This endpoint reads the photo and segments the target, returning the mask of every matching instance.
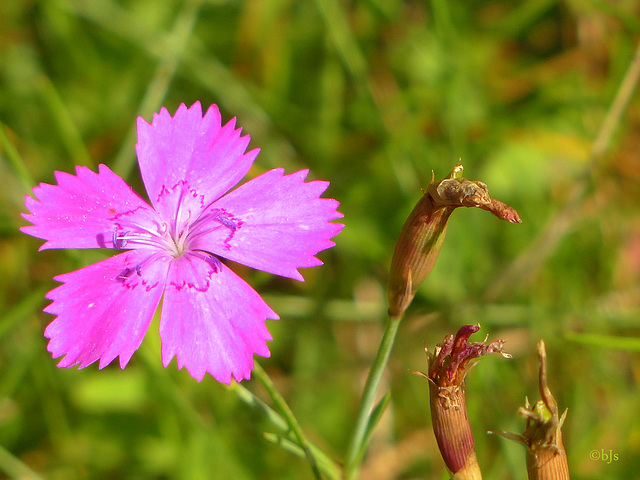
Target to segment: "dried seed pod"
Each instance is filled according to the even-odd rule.
[[[538,345],[538,352],[540,361],[539,382],[539,388],[541,399],[532,408],[527,398],[524,407],[520,407],[519,414],[526,419],[524,435],[501,431],[493,431],[489,432],[523,444],[527,449],[527,455],[526,459],[528,476],[529,480],[570,480],[567,456],[563,443],[561,429],[567,414],[566,409],[560,417],[557,403],[548,386],[547,379],[547,362],[545,342],[541,339]]]

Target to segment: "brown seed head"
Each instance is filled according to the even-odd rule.
[[[490,431],[489,433],[496,434],[523,444],[527,449],[527,463],[528,479],[533,480],[570,480],[567,456],[563,443],[561,429],[567,414],[567,409],[560,417],[557,403],[548,386],[547,379],[547,361],[545,345],[542,339],[538,345],[538,350],[540,362],[539,381],[539,388],[541,399],[532,407],[527,399],[524,407],[520,407],[519,414],[525,418],[525,430],[522,435],[501,431]]]

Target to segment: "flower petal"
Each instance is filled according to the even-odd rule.
[[[329,222],[343,216],[337,209],[340,204],[334,199],[319,198],[330,183],[321,181],[304,182],[308,171],[304,170],[288,175],[283,175],[283,169],[274,169],[255,178],[231,192],[213,204],[210,210],[215,210],[223,228],[212,228],[210,232],[201,236],[192,248],[202,249],[242,264],[271,273],[296,279],[304,280],[296,268],[317,266],[323,263],[313,255],[334,245],[330,239],[341,231],[344,225]]]
[[[109,364],[116,356],[120,356],[120,367],[124,368],[134,352],[140,345],[162,295],[169,259],[158,253],[154,254],[152,250],[131,250],[76,271],[55,277],[62,285],[49,292],[47,298],[54,301],[43,310],[58,317],[45,328],[45,335],[50,341],[47,348],[55,358],[65,354],[58,367],[69,367],[79,364],[79,368],[83,368],[98,360],[100,369]]]
[[[164,106],[159,113],[154,115],[151,125],[139,116],[137,123],[138,134],[137,153],[142,176],[150,199],[155,208],[166,219],[175,218],[179,205],[159,204],[158,200],[165,189],[173,189],[180,181],[186,181],[190,188],[204,196],[206,206],[221,196],[242,179],[249,169],[258,153],[258,149],[245,153],[250,140],[249,136],[240,137],[241,129],[235,129],[235,118],[221,127],[221,116],[217,106],[212,105],[203,118],[200,102],[196,102],[190,109],[181,103],[173,118]],[[173,210],[167,211],[170,206]]]
[[[157,215],[149,205],[131,189],[125,181],[104,165],[100,165],[98,174],[85,167],[76,167],[76,175],[62,172],[54,172],[58,185],[41,184],[33,189],[36,199],[26,195],[25,205],[32,214],[23,214],[24,218],[34,224],[20,228],[24,233],[47,240],[39,250],[54,248],[113,248],[114,233],[125,217],[134,223],[141,225],[157,225]]]
[[[190,374],[200,382],[208,371],[216,380],[229,384],[232,376],[237,381],[248,379],[253,368],[253,354],[269,357],[269,351],[265,341],[272,339],[264,324],[267,318],[278,320],[278,316],[251,287],[215,258],[204,259],[194,254],[185,254],[172,262],[164,297],[160,325],[163,363],[165,367],[170,363],[173,357],[177,357],[178,368],[186,367]]]

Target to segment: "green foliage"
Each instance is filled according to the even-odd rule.
[[[340,201],[346,227],[335,248],[320,255],[326,266],[305,272],[305,284],[242,271],[283,318],[270,323],[273,356],[260,362],[291,407],[307,437],[336,460],[344,458],[362,385],[382,333],[387,272],[400,227],[432,177],[443,178],[462,156],[466,177],[487,182],[491,195],[516,207],[523,225],[508,225],[479,210],[454,212],[439,260],[403,319],[387,371],[391,399],[373,435],[361,478],[439,478],[444,472],[430,429],[427,386],[406,371],[424,368],[423,345],[432,347],[463,324],[480,322],[491,339],[505,338],[513,359],[486,358],[468,375],[467,400],[482,469],[491,479],[524,478],[524,451],[484,432],[489,429],[518,431],[517,409],[526,396],[537,397],[537,340],[546,338],[551,386],[562,410],[569,406],[564,439],[574,478],[633,478],[640,467],[639,357],[640,307],[640,162],[639,158],[640,96],[632,97],[616,120],[604,152],[594,152],[594,143],[635,53],[638,1],[559,2],[554,0],[448,2],[303,0],[33,0],[1,2],[0,11],[0,170],[3,181],[0,220],[0,471],[15,479],[28,468],[47,479],[312,479],[307,462],[276,444],[282,434],[266,414],[207,376],[200,384],[174,365],[162,369],[156,325],[124,371],[115,363],[99,372],[95,364],[81,371],[56,369],[41,332],[52,317],[41,312],[54,275],[92,263],[96,252],[37,251],[40,242],[19,233],[24,197],[34,182],[53,182],[53,171],[107,163],[142,192],[135,160],[135,117],[147,118],[164,104],[172,113],[180,102],[219,103],[225,120],[235,116],[260,152],[253,174],[280,165],[291,171],[309,167],[311,177],[331,180],[328,194]],[[591,460],[591,450],[619,453],[616,462]],[[253,380],[243,385],[268,404],[263,388]]]

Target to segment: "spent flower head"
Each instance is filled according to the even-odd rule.
[[[525,406],[520,408],[518,413],[525,419],[525,429],[523,435],[502,431],[493,431],[489,432],[523,444],[527,450],[527,463],[528,479],[533,480],[569,480],[568,460],[563,442],[561,429],[567,414],[567,409],[560,415],[558,405],[548,385],[548,375],[546,347],[543,339],[538,343],[539,369],[539,391],[542,398],[532,407],[529,400],[525,398]]]
[[[458,163],[447,178],[436,183],[433,174],[430,184],[404,224],[394,250],[387,293],[389,308],[389,315],[394,318],[402,317],[421,284],[432,270],[443,243],[449,218],[452,212],[458,207],[476,207],[490,212],[500,219],[513,223],[520,223],[521,219],[515,210],[503,202],[491,198],[486,183],[461,178],[464,167]]]
[[[428,373],[412,372],[429,380],[431,418],[435,437],[440,451],[446,466],[456,479],[462,480],[481,479],[481,474],[476,457],[474,440],[468,416],[463,382],[469,370],[482,356],[493,353],[499,353],[506,358],[512,357],[503,351],[504,340],[499,340],[486,344],[487,337],[483,342],[468,342],[470,336],[479,330],[480,324],[462,326],[456,335],[447,335],[441,344],[437,345],[433,353],[426,350],[428,363]]]
[[[228,192],[247,174],[259,150],[245,151],[251,139],[235,127],[235,118],[222,126],[220,112],[214,104],[203,117],[199,101],[189,108],[182,104],[173,117],[163,107],[150,124],[138,117],[138,162],[150,205],[106,165],[99,165],[98,174],[85,167],[76,167],[76,175],[55,171],[57,185],[41,184],[33,189],[35,199],[27,195],[25,218],[34,225],[21,228],[24,233],[47,240],[40,249],[65,248],[105,248],[122,252],[82,269],[54,277],[63,284],[46,294],[51,302],[44,311],[57,316],[44,331],[54,358],[64,355],[59,367],[85,367],[97,361],[102,369],[118,356],[123,369],[141,343],[162,297],[159,333],[162,341],[162,360],[165,368],[175,355],[179,369],[185,367],[194,378],[201,380],[207,372],[223,383],[250,378],[254,354],[268,357],[266,319],[278,320],[278,316],[251,287],[219,259],[224,258],[274,274],[304,281],[297,268],[321,265],[315,254],[334,245],[331,240],[344,226],[330,221],[342,217],[336,200],[319,197],[329,185],[323,181],[305,182],[307,169],[286,176],[282,168],[269,171]]]

